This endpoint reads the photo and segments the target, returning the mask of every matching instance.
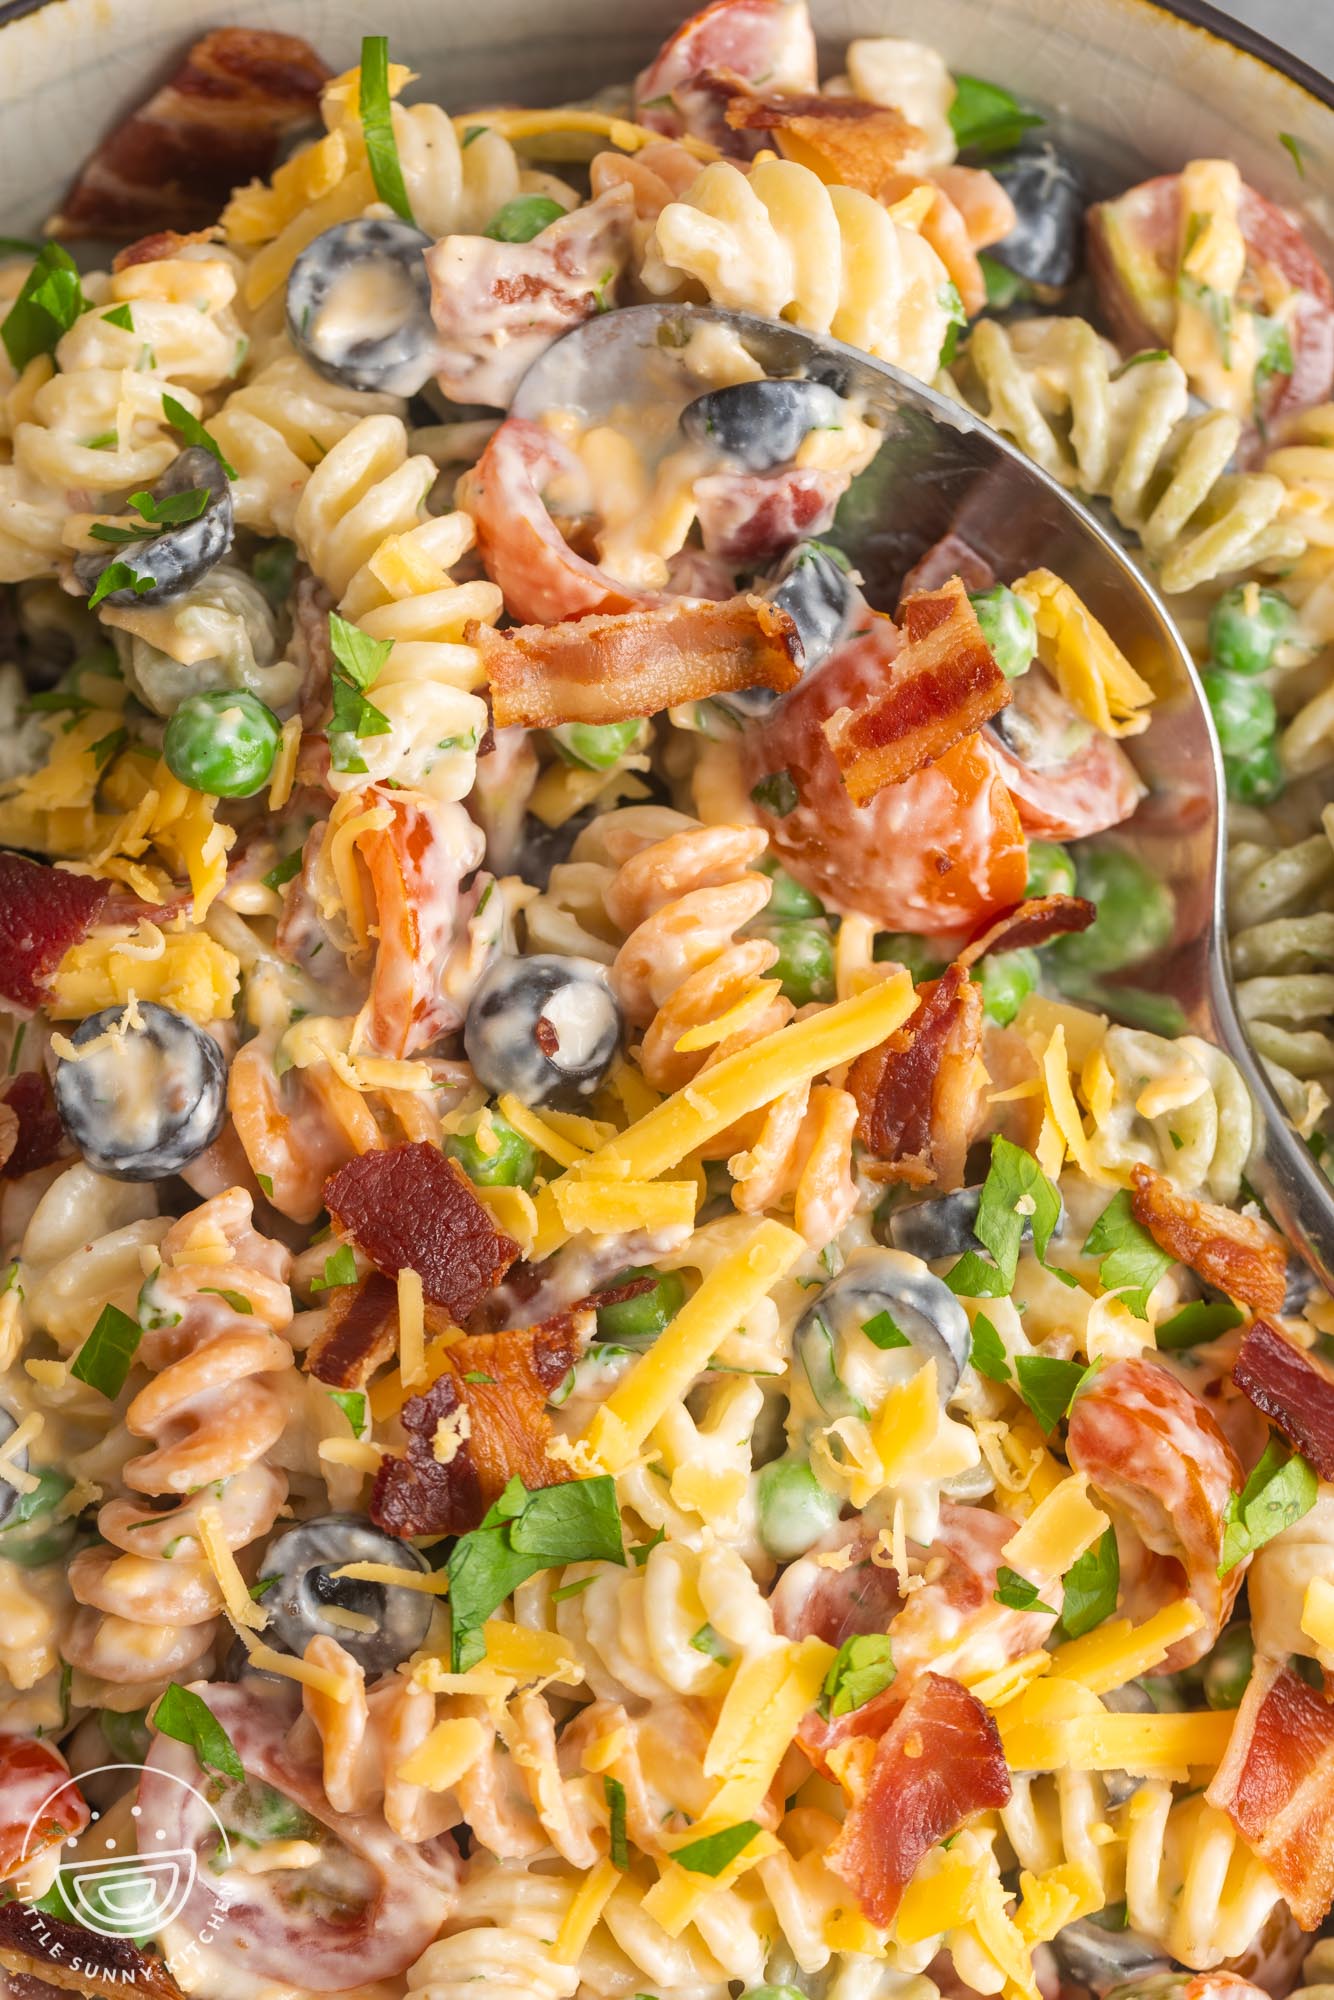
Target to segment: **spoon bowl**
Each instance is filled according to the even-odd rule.
[[[713,326],[737,338],[769,377],[816,377],[847,395],[884,439],[870,465],[854,480],[825,539],[843,548],[874,608],[893,610],[905,574],[924,551],[948,532],[961,537],[1005,580],[1041,564],[1068,582],[1155,692],[1149,727],[1123,744],[1148,789],[1139,808],[1114,836],[1172,896],[1176,922],[1168,948],[1080,996],[1129,1024],[1171,1035],[1192,1031],[1226,1050],[1250,1091],[1257,1116],[1246,1178],[1282,1230],[1325,1286],[1334,1291],[1334,1196],[1303,1141],[1293,1130],[1241,1023],[1228,968],[1224,901],[1225,789],[1220,748],[1195,668],[1162,601],[1133,560],[1082,504],[967,410],[930,386],[863,352],[788,325],[709,306],[670,304],[635,307],[591,319],[552,346],[527,374],[512,405],[515,416],[536,419],[555,408],[613,426],[627,409],[669,411],[702,392],[685,356],[691,335]]]

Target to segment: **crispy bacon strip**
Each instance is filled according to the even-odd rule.
[[[846,1082],[859,1107],[858,1135],[878,1164],[871,1170],[877,1178],[920,1186],[935,1182],[944,1190],[960,1187],[986,1075],[979,1062],[984,1010],[982,992],[958,963],[919,988],[919,1004],[909,1020],[883,1043],[856,1060]]]
[[[1286,1292],[1286,1248],[1281,1237],[1265,1223],[1179,1193],[1164,1175],[1141,1164],[1132,1168],[1134,1215],[1164,1251],[1192,1268],[1203,1280],[1262,1313],[1280,1314]]]
[[[423,1395],[407,1401],[400,1416],[409,1441],[405,1458],[384,1458],[376,1476],[370,1507],[371,1519],[387,1532],[400,1536],[463,1533],[475,1528],[512,1477],[519,1476],[529,1490],[569,1480],[571,1469],[545,1455],[551,1427],[546,1401],[582,1354],[597,1323],[594,1313],[574,1311],[526,1329],[462,1338],[446,1351],[446,1370]]]
[[[1010,685],[994,660],[962,583],[956,575],[939,590],[907,597],[900,608],[899,621],[905,642],[894,661],[882,692],[857,709],[837,711],[822,725],[849,794],[857,805],[865,805],[888,785],[902,782],[979,728],[1011,701]]]
[[[0,1000],[26,1013],[42,1005],[48,985],[66,952],[83,938],[101,914],[109,893],[107,884],[7,852],[0,852]]]
[[[51,1081],[44,1070],[21,1073],[0,1086],[0,1111],[6,1131],[0,1141],[0,1149],[7,1145],[0,1171],[0,1177],[13,1180],[50,1163],[69,1147],[56,1107]]]
[[[733,130],[776,133],[782,155],[816,171],[822,180],[856,188],[877,199],[886,180],[922,140],[922,134],[897,109],[854,98],[784,92],[754,93],[732,72],[720,72],[717,79],[730,89],[725,111],[726,124]]]
[[[321,1382],[340,1389],[361,1389],[396,1350],[398,1329],[396,1285],[377,1271],[354,1286],[335,1286],[328,1305],[326,1323],[307,1348],[304,1364],[308,1372]]]
[[[139,238],[116,253],[112,261],[112,269],[117,272],[142,264],[175,257],[188,245],[214,241],[220,233],[215,227],[183,234],[171,229],[159,230]]]
[[[30,1990],[42,1993],[53,1990],[108,2000],[125,2000],[126,1995],[144,1996],[144,2000],[183,2000],[182,1990],[160,1959],[148,1956],[128,1939],[96,1933],[16,1902],[0,1905],[0,1968],[15,1977],[14,1993],[25,1990],[16,1983],[24,1978],[39,1982]]]
[[[59,236],[136,236],[148,229],[186,232],[212,226],[234,188],[254,178],[266,178],[277,163],[283,139],[317,117],[320,93],[332,73],[302,38],[267,30],[232,27],[213,31],[194,44],[172,77],[105,137],[86,162],[49,230]]]
[[[1187,1592],[1206,1618],[1202,1629],[1173,1648],[1164,1670],[1171,1672],[1192,1664],[1212,1647],[1234,1603],[1247,1565],[1239,1563],[1221,1580],[1218,1574],[1227,1504],[1243,1485],[1242,1467],[1206,1404],[1158,1363],[1136,1358],[1108,1362],[1076,1399],[1068,1421],[1067,1450],[1071,1466],[1085,1473],[1101,1499],[1132,1526],[1141,1544],[1161,1560],[1145,1565],[1139,1590],[1152,1596],[1151,1604],[1134,1600],[1123,1571],[1129,1615],[1143,1617]]]
[[[419,1142],[364,1154],[337,1170],[324,1184],[324,1201],[338,1230],[355,1241],[378,1270],[394,1279],[403,1267],[420,1274],[425,1299],[446,1309],[456,1322],[466,1320],[518,1256],[518,1245],[499,1231],[460,1168],[429,1143]]]
[[[1322,1480],[1334,1480],[1334,1379],[1323,1365],[1289,1341],[1265,1321],[1257,1320],[1243,1335],[1233,1370],[1233,1380],[1257,1410],[1274,1422],[1293,1446],[1314,1466]]]
[[[875,1924],[886,1926],[892,1921],[905,1888],[930,1848],[957,1830],[974,1811],[1006,1805],[1011,1795],[1011,1783],[995,1721],[983,1704],[957,1681],[928,1672],[919,1678],[879,1743],[862,1795],[851,1803],[842,1830],[826,1855],[828,1866],[852,1887],[864,1914]]]
[[[1205,1795],[1210,1803],[1226,1811],[1247,1843],[1274,1874],[1300,1927],[1316,1930],[1334,1899],[1334,1707],[1279,1659],[1258,1658],[1238,1714],[1226,1755]]]
[[[777,89],[812,90],[816,87],[816,47],[807,7],[778,0],[715,0],[680,26],[636,80],[634,98],[635,117],[653,131],[672,137],[690,134],[718,146],[725,154],[750,159],[760,146],[729,127],[724,115],[729,89],[714,82],[714,73],[723,72],[742,83],[765,81]]]
[[[1084,931],[1094,921],[1097,906],[1087,899],[1058,894],[1024,900],[1004,914],[976,937],[959,953],[956,962],[967,969],[998,948],[1009,951],[1043,944],[1058,935]]]
[[[527,626],[501,633],[470,620],[464,638],[478,648],[490,680],[494,718],[497,726],[547,727],[570,722],[604,724],[656,713],[675,704],[762,685],[782,693],[800,678],[801,648],[792,619],[783,609],[752,595],[741,595],[721,603],[683,598],[620,616],[594,616],[551,627]]]

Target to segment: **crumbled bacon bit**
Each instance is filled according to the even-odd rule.
[[[570,1479],[570,1469],[545,1455],[550,1426],[546,1402],[580,1357],[596,1324],[593,1313],[572,1311],[525,1330],[465,1337],[445,1352],[446,1370],[423,1395],[408,1400],[400,1418],[408,1439],[406,1457],[384,1459],[376,1476],[370,1507],[371,1519],[387,1532],[402,1537],[423,1534],[460,1534],[475,1528],[511,1479],[518,1475],[529,1490]],[[438,1461],[433,1448],[441,1422],[454,1418],[456,1447],[446,1464]]]
[[[799,90],[816,88],[816,47],[806,9],[777,4],[775,0],[715,0],[681,24],[635,81],[634,115],[652,131],[674,137],[688,133],[707,141],[733,157],[751,158],[759,144],[727,126],[724,114],[728,90],[717,85],[714,74],[723,70],[746,84],[772,79]]]
[[[1006,1805],[1011,1795],[1011,1782],[995,1720],[979,1700],[958,1682],[930,1672],[919,1677],[879,1743],[862,1792],[849,1806],[841,1832],[826,1855],[827,1865],[853,1888],[863,1912],[874,1923],[885,1927],[892,1921],[905,1888],[928,1850],[957,1830],[974,1811]]]
[[[1164,1175],[1141,1164],[1132,1169],[1133,1190],[1132,1203],[1135,1219],[1152,1234],[1161,1249],[1192,1268],[1203,1280],[1262,1313],[1280,1314],[1286,1293],[1286,1248],[1281,1237],[1265,1223],[1179,1193]]]
[[[1334,1379],[1322,1364],[1291,1342],[1265,1321],[1257,1320],[1246,1332],[1239,1347],[1232,1378],[1256,1409],[1273,1421],[1298,1451],[1312,1463],[1322,1480],[1334,1480]]]
[[[653,1275],[646,1274],[615,1286],[603,1288],[575,1302],[571,1309],[576,1312],[586,1309],[596,1311],[628,1301],[653,1290],[657,1281]],[[514,1276],[511,1272],[511,1283]]]
[[[14,1008],[29,1011],[43,1004],[46,989],[68,949],[82,940],[101,913],[109,893],[107,884],[7,852],[0,852],[0,998]]]
[[[869,1171],[877,1178],[920,1186],[935,1182],[944,1190],[960,1187],[986,1075],[979,1062],[984,1009],[982,992],[958,963],[919,988],[919,1004],[906,1023],[883,1043],[856,1059],[846,1082],[859,1107],[858,1136],[876,1161]]]
[[[500,1232],[461,1169],[428,1142],[416,1142],[364,1154],[341,1167],[324,1185],[324,1201],[338,1230],[355,1241],[379,1271],[394,1278],[402,1268],[412,1268],[422,1279],[424,1299],[444,1307],[457,1322],[466,1320],[518,1256],[518,1245]]]
[[[657,713],[675,704],[763,685],[782,693],[800,678],[802,653],[794,623],[784,609],[752,595],[740,595],[722,603],[681,598],[621,615],[588,617],[554,626],[526,626],[502,633],[470,620],[464,638],[479,649],[490,682],[494,715],[497,726],[548,727],[571,722],[605,724]]]
[[[1299,1925],[1308,1932],[1317,1929],[1334,1899],[1334,1706],[1281,1660],[1260,1657],[1244,1695],[1226,1754],[1206,1794],[1209,1803],[1226,1811],[1247,1844],[1273,1873]]]
[[[45,1070],[24,1072],[6,1081],[0,1088],[0,1109],[7,1115],[4,1121],[7,1127],[11,1119],[13,1139],[0,1166],[0,1177],[14,1179],[48,1165],[69,1148],[55,1103],[51,1082]]]
[[[553,1059],[559,1052],[559,1035],[553,1023],[545,1015],[539,1015],[534,1026],[534,1038],[541,1053],[549,1059]]]
[[[396,1350],[398,1325],[396,1284],[377,1271],[352,1286],[336,1286],[330,1295],[325,1326],[311,1342],[305,1353],[306,1371],[320,1381],[340,1389],[360,1389]]]
[[[147,229],[188,232],[210,227],[236,187],[272,172],[284,138],[316,119],[321,89],[333,74],[303,39],[274,31],[233,27],[213,31],[194,44],[172,77],[105,137],[85,164],[49,230],[58,237],[133,236]]]
[[[851,799],[864,806],[885,786],[902,782],[979,728],[1011,701],[1011,688],[994,659],[963,586],[956,575],[942,589],[905,598],[898,615],[904,643],[893,662],[882,691],[859,708],[838,710],[822,725]]]
[[[112,261],[112,271],[119,272],[142,264],[175,257],[189,245],[215,241],[221,233],[217,226],[183,234],[174,230],[160,230],[140,238],[116,253]]]
[[[852,97],[783,92],[761,95],[749,90],[743,79],[730,72],[717,72],[716,80],[727,92],[725,116],[728,127],[737,131],[775,132],[782,155],[819,172],[821,179],[856,188],[878,199],[886,182],[922,140],[922,134],[899,110]]]
[[[17,1978],[32,1978],[45,1982],[46,1988],[109,2000],[122,2000],[130,1993],[148,2000],[182,2000],[182,1991],[161,1960],[147,1955],[128,1939],[96,1933],[16,1901],[0,1906],[0,1967]]]
[[[1058,893],[1025,900],[1004,914],[970,942],[958,955],[956,962],[967,969],[998,948],[1008,952],[1045,943],[1057,935],[1080,932],[1088,928],[1096,916],[1096,905],[1086,899]]]

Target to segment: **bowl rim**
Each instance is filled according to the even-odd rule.
[[[1233,46],[1288,78],[1320,103],[1334,110],[1334,81],[1300,57],[1282,47],[1248,24],[1222,12],[1208,0],[1123,0],[1126,5],[1170,16]],[[10,23],[37,12],[55,0],[0,0],[0,30]]]

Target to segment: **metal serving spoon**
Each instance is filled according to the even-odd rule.
[[[893,609],[905,573],[930,544],[951,530],[984,556],[1003,580],[1042,564],[1068,582],[1110,632],[1156,695],[1148,730],[1124,744],[1150,791],[1116,836],[1172,894],[1177,920],[1169,949],[1131,969],[1134,985],[1102,984],[1095,1004],[1132,1024],[1198,1034],[1227,1050],[1244,1078],[1259,1114],[1246,1176],[1284,1233],[1329,1290],[1334,1290],[1334,1196],[1302,1140],[1292,1129],[1239,1018],[1228,965],[1224,900],[1224,778],[1219,744],[1195,668],[1157,592],[1089,511],[973,414],[896,368],[832,339],[821,339],[793,326],[701,305],[644,305],[592,318],[551,347],[528,372],[513,403],[513,414],[532,419],[557,408],[613,425],[628,410],[682,403],[712,385],[688,374],[683,352],[690,334],[713,325],[736,336],[769,377],[819,376],[856,399],[863,415],[885,438],[873,462],[854,482],[826,539],[843,547],[874,607]]]

